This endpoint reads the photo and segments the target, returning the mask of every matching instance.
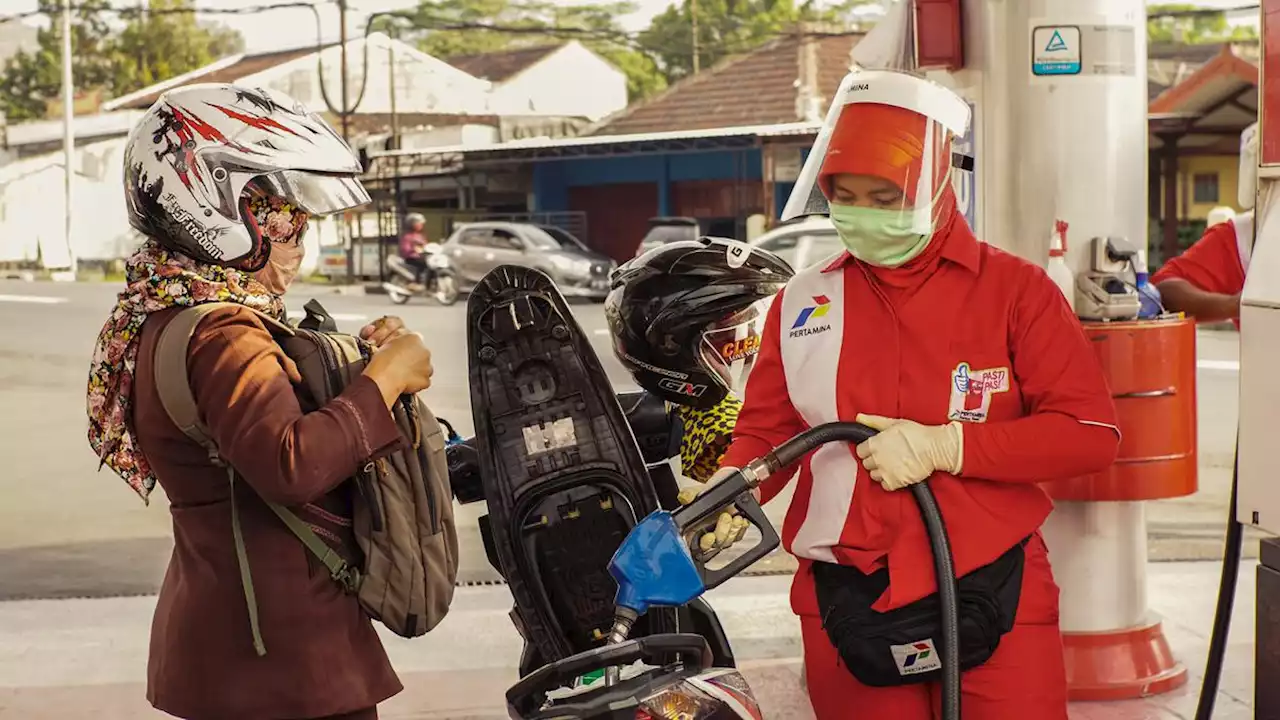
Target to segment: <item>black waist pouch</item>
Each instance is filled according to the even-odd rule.
[[[940,599],[936,593],[903,607],[883,613],[870,609],[890,584],[887,567],[867,576],[856,568],[815,561],[812,567],[819,609],[827,635],[848,669],[861,684],[878,688],[940,680],[941,662],[938,646],[942,639]],[[958,579],[959,633],[959,657],[962,671],[982,665],[994,654],[1003,635],[1012,629],[1018,606],[1025,562],[1025,538],[995,561]]]

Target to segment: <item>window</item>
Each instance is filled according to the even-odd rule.
[[[459,240],[461,245],[473,247],[484,247],[489,245],[490,231],[483,229],[464,230]]]
[[[1205,174],[1196,174],[1193,178],[1193,202],[1199,204],[1215,204],[1219,202],[1219,181],[1217,173],[1207,173]]]
[[[495,229],[491,231],[491,241],[489,246],[497,249],[518,250],[523,250],[523,244],[514,234],[508,231],[499,229]]]

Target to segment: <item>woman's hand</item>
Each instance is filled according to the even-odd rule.
[[[384,316],[361,328],[359,337],[370,343],[376,350],[384,346],[391,341],[408,333],[403,321],[399,317]]]
[[[953,474],[961,473],[963,443],[962,426],[955,421],[941,426],[927,426],[908,420],[889,418],[873,415],[857,414],[855,421],[881,432],[855,447],[857,455],[873,480],[879,482],[885,490],[896,490],[923,481],[939,470]]]
[[[364,373],[377,384],[389,409],[401,395],[416,393],[426,389],[430,386],[433,373],[430,350],[426,347],[422,336],[417,333],[402,332],[395,337],[385,341],[371,359]]]
[[[698,550],[703,561],[709,560],[723,550],[731,546],[743,538],[749,526],[749,521],[737,514],[736,508],[730,507],[719,515],[713,529],[702,534],[699,538]],[[705,488],[690,488],[680,491],[678,499],[682,505],[689,505]],[[738,471],[737,468],[725,467],[716,472],[705,485],[709,487]]]

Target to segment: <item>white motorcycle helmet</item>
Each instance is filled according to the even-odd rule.
[[[247,207],[246,187],[252,184],[255,191],[283,198],[311,216],[325,216],[368,204],[370,197],[357,177],[363,172],[357,156],[321,117],[282,93],[227,84],[195,84],[168,91],[158,99],[131,133],[125,152],[125,192],[131,225],[141,233],[197,261],[253,271],[265,266],[271,249]]]

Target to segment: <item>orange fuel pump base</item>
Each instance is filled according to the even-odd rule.
[[[1083,324],[1086,333],[1094,345],[1113,393],[1122,440],[1116,462],[1103,473],[1045,484],[1057,507],[1044,528],[1056,577],[1062,590],[1061,615],[1070,700],[1114,700],[1138,698],[1174,690],[1187,682],[1187,670],[1173,656],[1158,620],[1151,615],[1146,603],[1147,536],[1143,502],[1148,500],[1178,497],[1194,493],[1198,487],[1196,441],[1196,341],[1194,321],[1184,319]]]

